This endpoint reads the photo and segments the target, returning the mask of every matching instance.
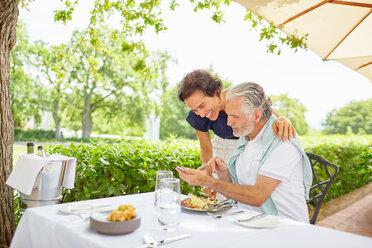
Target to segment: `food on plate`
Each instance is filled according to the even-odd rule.
[[[124,221],[129,220],[136,217],[135,210],[134,206],[127,204],[129,205],[119,205],[118,209],[116,210],[111,211],[110,215],[106,218],[106,220],[111,221]]]
[[[197,196],[190,194],[189,197],[181,201],[181,205],[185,207],[194,209],[199,210],[203,210],[210,209],[210,205],[216,202],[208,198],[197,197]]]

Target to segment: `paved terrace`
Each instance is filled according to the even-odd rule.
[[[367,185],[343,196],[326,203],[322,206],[317,220],[316,225],[361,235],[372,237],[372,183]]]

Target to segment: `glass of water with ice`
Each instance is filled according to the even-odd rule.
[[[160,182],[160,186],[159,205],[157,213],[158,215],[158,220],[164,230],[169,231],[176,230],[179,224],[181,215],[180,194],[180,179],[174,178],[163,178]]]

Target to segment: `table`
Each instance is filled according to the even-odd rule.
[[[211,247],[215,248],[242,247],[307,247],[312,248],[327,247],[354,247],[372,247],[372,238],[334,230],[294,221],[287,219],[276,217],[280,219],[280,225],[274,228],[262,229],[253,229],[240,226],[234,222],[235,216],[216,219],[204,214],[183,211],[178,232],[185,233],[191,233],[192,237],[172,243],[163,246],[168,248],[177,247]],[[153,204],[154,193],[145,193],[85,201],[80,202],[87,204],[111,204],[116,207],[120,204],[133,204],[136,208],[136,213],[141,216],[141,226],[134,232],[124,235],[106,235],[98,233],[89,227],[89,221],[81,222],[81,217],[74,215],[63,215],[59,210],[62,204],[27,209],[20,221],[11,244],[11,248],[30,247],[41,248],[46,247],[63,248],[86,247],[92,248],[135,247],[143,243],[143,235],[147,232],[151,232],[155,227],[159,226]]]

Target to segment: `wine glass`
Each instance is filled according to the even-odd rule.
[[[180,195],[180,179],[174,178],[163,178],[160,182],[160,192],[158,206],[158,220],[164,230],[169,231],[174,231],[178,227],[180,219],[181,214]]]
[[[155,200],[154,202],[155,210],[158,211],[158,203],[160,192],[160,180],[163,178],[173,178],[173,173],[170,171],[161,170],[156,172],[156,176],[155,191]]]

